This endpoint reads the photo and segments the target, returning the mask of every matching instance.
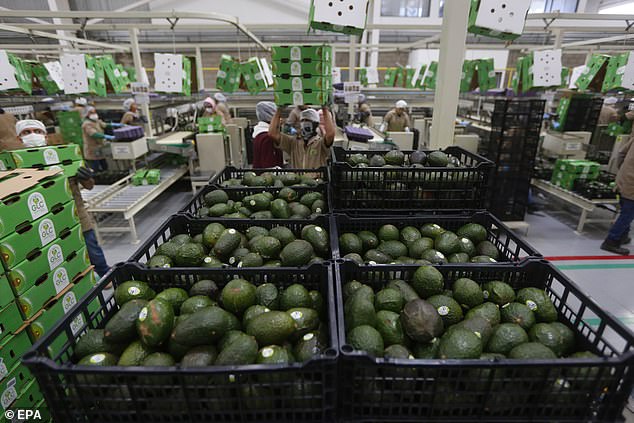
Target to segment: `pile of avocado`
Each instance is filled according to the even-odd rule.
[[[124,282],[115,289],[114,298],[120,308],[105,325],[103,329],[90,330],[79,339],[74,350],[76,362],[81,365],[104,366],[173,366],[179,363],[181,367],[197,367],[257,364],[286,364],[306,361],[321,354],[329,346],[326,307],[322,294],[315,290],[310,291],[297,283],[283,289],[269,282],[257,286],[243,279],[233,279],[220,290],[213,280],[200,280],[187,291],[181,288],[168,288],[156,294],[147,283],[135,280]]]
[[[168,241],[158,246],[154,254],[146,264],[150,267],[201,267],[214,268],[226,265],[241,267],[297,267],[319,262],[330,258],[329,237],[328,232],[322,227],[313,224],[302,227],[299,238],[286,226],[277,226],[270,229],[259,226],[251,226],[243,234],[232,228],[227,228],[220,223],[211,223],[204,228],[203,233],[192,237],[186,234],[175,235]]]
[[[427,223],[418,228],[411,226],[407,226],[400,230],[392,224],[387,224],[380,227],[376,233],[366,230],[356,233],[343,233],[339,238],[339,249],[342,256],[359,264],[420,264],[465,263],[493,263],[504,258],[493,243],[487,240],[487,229],[481,225],[474,223],[465,224],[454,233],[443,228],[437,224]]]
[[[392,150],[383,154],[373,154],[370,158],[365,154],[358,153],[352,154],[347,158],[347,163],[352,166],[360,168],[375,167],[389,168],[390,167],[411,167],[415,168],[432,167],[448,167],[450,168],[463,167],[458,158],[447,154],[441,151],[434,151],[428,154],[421,151],[414,151],[406,154],[398,150]]]
[[[223,181],[220,185],[224,188],[237,187],[277,187],[281,188],[286,186],[307,187],[313,187],[325,182],[322,178],[316,177],[309,174],[305,174],[299,175],[293,172],[283,173],[278,175],[270,172],[265,172],[259,175],[252,171],[244,172],[242,179],[236,179],[234,178]]]
[[[197,217],[220,217],[245,219],[249,218],[256,219],[308,219],[327,212],[327,208],[323,196],[320,192],[308,192],[300,196],[297,191],[289,187],[283,187],[275,194],[268,192],[257,193],[243,197],[240,201],[232,201],[224,190],[215,190],[205,194],[203,198],[204,204],[197,212]]]
[[[373,288],[358,281],[347,281],[343,287],[345,326],[348,344],[375,357],[406,359],[553,359],[561,357],[590,358],[597,356],[589,352],[575,352],[575,334],[568,326],[559,322],[557,310],[543,289],[528,287],[516,290],[503,281],[489,281],[481,283],[463,277],[454,281],[450,290],[446,289],[443,275],[433,266],[420,266],[414,274],[411,281],[391,280],[375,293]]]

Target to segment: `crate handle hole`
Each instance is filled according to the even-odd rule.
[[[337,356],[337,352],[336,350],[332,348],[329,348],[325,350],[324,354],[329,357],[335,357]]]
[[[341,346],[341,351],[345,353],[350,353],[354,352],[354,348],[351,346],[347,344]]]

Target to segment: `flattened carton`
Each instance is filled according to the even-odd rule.
[[[221,60],[217,74],[216,84],[216,88],[222,91],[230,93],[235,92],[239,88],[241,76],[241,70],[239,61],[228,55],[222,54]]]
[[[16,401],[21,391],[34,379],[27,367],[18,363],[10,371],[7,377],[0,382],[0,405],[3,413]]]
[[[283,105],[323,105],[327,103],[329,98],[329,92],[325,91],[287,91],[283,92],[274,92],[274,101],[277,106]]]
[[[275,91],[283,92],[286,91],[302,91],[306,90],[329,91],[332,87],[332,77],[328,76],[299,75],[301,76],[296,76],[276,77],[274,83]]]
[[[43,395],[36,380],[27,383],[20,393],[18,393],[18,397],[15,401],[12,406],[13,409],[30,409],[32,410],[39,409],[42,419],[40,420],[46,422],[44,415],[44,412],[48,413]],[[0,419],[0,423],[6,423],[5,420]],[[6,421],[8,423],[11,421]]]
[[[272,61],[281,61],[285,60],[296,61],[302,61],[305,59],[312,61],[319,61],[332,62],[332,47],[328,45],[310,46],[302,45],[282,46],[271,46]]]
[[[432,61],[430,64],[423,81],[423,87],[428,90],[435,90],[436,87],[437,73],[438,62]]]
[[[83,160],[82,154],[78,145],[74,144],[49,146],[9,151],[0,153],[0,170],[12,170],[18,168],[42,168],[47,166],[63,164],[68,164],[74,161],[79,161]]]
[[[48,171],[29,169],[18,169],[7,172],[0,172],[0,239],[13,232],[21,225],[38,219],[53,210],[55,206],[60,206],[72,200],[72,195],[67,177],[57,171]]]
[[[9,374],[9,370],[13,368],[20,360],[21,356],[32,346],[27,330],[22,330],[14,335],[6,337],[0,342],[0,380],[2,380]]]
[[[0,273],[0,310],[2,309],[13,300],[13,292],[6,276],[4,273]]]
[[[586,69],[579,77],[575,83],[576,87],[580,90],[590,90],[598,92],[603,88],[603,83],[605,79],[608,67],[610,56],[607,55],[593,54],[588,64]]]
[[[10,335],[16,333],[19,327],[23,324],[23,320],[16,302],[12,298],[11,302],[3,308],[0,309],[0,340],[1,340]]]
[[[278,77],[295,76],[301,76],[305,75],[310,76],[332,76],[332,64],[328,62],[306,59],[301,61],[293,61],[289,60],[275,61],[272,62],[272,73]]]

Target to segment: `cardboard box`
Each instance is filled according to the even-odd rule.
[[[619,91],[634,90],[634,54],[631,52],[627,52],[611,57],[609,60],[608,66],[602,88],[603,92],[619,90]]]
[[[55,241],[40,249],[30,252],[26,260],[19,263],[6,274],[16,296],[21,295],[43,277],[69,259],[77,251],[86,246],[85,241],[81,229],[81,225],[77,225],[70,230],[64,231],[60,237]]]
[[[267,88],[268,86],[263,68],[261,68],[261,63],[259,58],[253,57],[246,62],[241,64],[241,74],[248,91],[252,94],[257,94]]]
[[[82,154],[78,145],[74,144],[62,145],[41,147],[17,150],[9,151],[0,153],[0,170],[12,170],[18,168],[41,168],[47,166],[83,160]]]
[[[308,90],[327,91],[332,88],[332,78],[328,76],[319,76],[304,75],[298,76],[275,77],[274,84],[275,91],[283,92],[286,91],[301,91]]]
[[[43,167],[42,170],[50,170],[61,171],[62,174],[67,177],[72,177],[77,175],[79,168],[85,166],[84,160],[79,160],[81,161],[76,161]]]
[[[326,104],[329,99],[329,92],[323,91],[316,91],[302,92],[300,91],[294,92],[288,91],[290,92],[274,92],[274,98],[275,104],[279,106],[286,105],[314,105],[318,106]]]
[[[160,173],[160,169],[151,169],[146,173],[145,177],[148,183],[149,184],[153,185],[157,185],[160,181],[161,177]]]
[[[241,75],[240,65],[239,61],[228,55],[222,54],[221,60],[217,74],[216,83],[216,88],[222,91],[229,93],[235,92],[239,88]]]
[[[128,142],[118,141],[110,144],[112,155],[114,159],[129,160],[133,160],[144,155],[144,154],[148,153],[147,139],[143,137],[136,140]]]
[[[429,66],[425,75],[423,82],[423,87],[428,90],[435,90],[437,77],[436,73],[437,73],[438,62],[432,61]]]
[[[0,239],[17,230],[22,225],[37,219],[52,211],[55,206],[60,206],[72,200],[72,195],[68,181],[68,178],[56,171],[45,171],[29,169],[18,169],[7,172],[0,172]]]
[[[489,90],[497,88],[495,71],[494,66],[494,59],[490,58],[491,59],[481,59],[477,60],[476,67],[478,85],[480,92],[485,92]]]
[[[505,40],[513,40],[521,36],[530,4],[528,1],[521,1],[509,2],[505,0],[472,0],[470,10],[468,24],[468,32],[475,34],[482,35]]]
[[[22,316],[20,312],[17,304],[15,301],[11,301],[8,305],[1,309],[0,310],[0,340],[4,339],[5,337],[14,333],[22,326],[23,322]]]
[[[309,15],[309,28],[354,35],[362,35],[366,25],[368,5],[368,0],[350,0],[343,4],[339,2],[335,2],[323,0],[311,0]]]
[[[28,334],[27,330],[23,330],[14,335],[6,337],[0,342],[0,380],[2,380],[9,374],[9,370],[13,368],[20,360],[20,359],[25,352],[29,350],[32,344]]]
[[[89,92],[96,95],[103,97],[107,96],[107,93],[104,68],[101,61],[94,57],[89,55],[85,55],[88,82]]]
[[[388,68],[385,72],[383,80],[383,85],[387,87],[394,87],[396,83],[398,72],[399,74],[399,68]]]
[[[19,90],[21,90],[28,94],[32,94],[32,75],[31,66],[27,62],[16,56],[10,53],[7,53],[8,60],[15,70],[15,77],[18,84]]]
[[[183,75],[182,90],[182,94],[186,96],[191,96],[191,60],[187,57],[183,56]]]
[[[48,69],[42,63],[36,62],[31,62],[30,64],[33,75],[37,80],[41,87],[45,90],[48,95],[51,95],[59,93],[63,91],[61,87],[57,85],[55,81],[50,75]]]
[[[575,83],[576,87],[581,90],[590,90],[598,92],[603,88],[603,84],[606,74],[609,61],[611,57],[607,55],[593,54],[587,66],[587,68],[580,76]]]
[[[16,364],[7,377],[0,382],[0,405],[4,415],[4,411],[8,409],[15,401],[18,397],[20,392],[34,379],[26,366],[20,364]]]
[[[305,59],[302,61],[274,61],[272,64],[272,72],[276,77],[299,76],[321,76],[332,77],[332,66],[330,62],[316,61]]]
[[[209,117],[204,117],[198,118],[197,122],[198,128],[200,133],[217,132],[225,132],[226,128],[222,123],[222,117],[218,115],[216,115]]]
[[[80,299],[94,287],[96,283],[94,272],[90,269],[89,272],[74,283],[62,296],[51,302],[34,318],[28,329],[32,341],[35,342],[42,336],[48,332],[56,323],[76,305]],[[72,333],[76,336],[85,324],[82,314],[79,314],[71,326]],[[97,298],[88,306],[91,313],[95,311],[99,308],[99,300]]]
[[[49,301],[67,289],[75,278],[91,265],[86,248],[83,248],[75,253],[73,257],[54,270],[50,272],[35,285],[30,288],[23,294],[17,298],[17,301],[24,319],[30,319]]]
[[[476,67],[477,61],[466,60],[463,62],[460,88],[460,92],[465,92],[472,91],[476,89],[478,85],[478,80],[476,72]]]
[[[311,46],[301,45],[294,45],[292,46],[271,46],[272,61],[284,61],[288,60],[293,61],[301,61],[305,59],[312,61],[319,61],[332,62],[332,47],[328,45]]]
[[[29,254],[33,254],[39,249],[55,241],[67,231],[76,226],[78,222],[78,218],[76,214],[76,207],[74,201],[69,201],[62,206],[56,208],[51,212],[31,223],[20,228],[20,230],[0,240],[0,259],[5,269],[10,270],[19,263],[26,259]]]
[[[121,73],[113,59],[112,55],[105,55],[101,56],[97,56],[96,60],[100,61],[102,67],[109,83],[115,93],[120,93],[125,87],[124,82],[121,77]]]
[[[49,413],[43,395],[36,380],[32,380],[26,384],[26,385],[18,395],[18,397],[11,406],[14,409],[29,409],[33,410],[38,409],[41,419],[39,420],[46,423]],[[5,419],[3,414],[0,418],[0,423],[15,423]]]
[[[0,310],[2,309],[12,301],[13,301],[13,292],[10,284],[6,275],[3,272],[0,276]]]

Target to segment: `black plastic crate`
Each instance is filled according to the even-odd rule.
[[[336,264],[339,341],[341,345],[339,375],[339,408],[340,422],[418,422],[422,421],[465,422],[469,421],[492,422],[612,422],[619,418],[634,383],[634,334],[615,318],[603,310],[551,264],[542,260],[530,260],[515,266],[489,265],[479,267],[455,265],[436,266],[444,276],[447,289],[456,278],[467,277],[479,282],[501,279],[517,289],[528,286],[543,287],[554,303],[562,321],[576,333],[579,347],[597,353],[602,358],[579,360],[500,360],[492,361],[470,360],[389,360],[374,358],[347,345],[342,300],[342,282],[357,280],[379,289],[392,279],[410,280],[416,268],[397,266],[378,268],[374,266],[358,266],[352,263]],[[599,319],[599,324],[595,328],[583,319]]]
[[[98,286],[81,299],[50,332],[43,337],[25,356],[25,363],[36,377],[55,421],[60,422],[266,422],[312,422],[329,423],[334,421],[336,401],[336,367],[338,352],[333,275],[331,265],[317,264],[303,271],[296,270],[270,269],[265,273],[250,269],[214,270],[147,270],[131,264],[120,264],[101,280]],[[234,278],[244,278],[256,284],[272,282],[285,287],[296,282],[322,292],[328,307],[329,348],[321,355],[306,362],[287,365],[212,366],[203,368],[158,367],[91,367],[72,364],[76,339],[88,328],[102,328],[117,310],[114,299],[104,290],[111,281],[115,286],[132,279],[147,281],[157,292],[167,287],[180,287],[187,289],[199,279],[212,279],[221,287]],[[91,314],[88,305],[97,298],[101,306]],[[60,346],[54,356],[48,351],[50,346]],[[83,319],[81,326],[77,326],[77,318]]]
[[[500,261],[516,262],[531,257],[543,257],[529,244],[520,238],[497,218],[488,212],[477,212],[463,215],[432,215],[418,216],[398,215],[374,217],[364,217],[350,216],[343,214],[333,214],[331,221],[331,230],[330,234],[331,248],[336,259],[341,258],[339,246],[339,236],[347,232],[357,233],[363,230],[377,231],[382,225],[391,224],[400,229],[406,226],[412,226],[419,227],[426,223],[435,223],[448,230],[455,231],[467,223],[478,223],[487,229],[487,239],[495,245],[501,254]]]
[[[281,226],[288,227],[295,235],[297,239],[301,239],[301,231],[303,227],[310,224],[315,224],[325,229],[330,235],[330,221],[329,216],[319,216],[310,220],[256,219],[193,218],[185,215],[173,215],[156,231],[149,238],[129,259],[130,262],[136,262],[143,265],[152,257],[159,245],[170,240],[170,238],[178,234],[188,234],[192,237],[203,232],[204,228],[209,224],[215,222],[223,224],[227,228],[232,228],[242,233],[251,226],[260,226],[270,229],[277,226]],[[175,269],[198,269],[192,268],[179,267]],[[328,261],[331,257],[321,257]],[[271,269],[269,267],[259,269]]]
[[[459,147],[449,147],[442,151],[459,159],[462,165],[467,167],[450,168],[446,167],[435,167],[413,168],[408,167],[380,168],[374,167],[360,168],[354,167],[347,163],[347,159],[354,154],[362,154],[370,157],[375,154],[383,155],[386,151],[372,150],[346,150],[340,147],[332,147],[332,154],[330,194],[330,206],[336,211],[373,213],[377,211],[385,212],[407,210],[416,211],[482,209],[487,209],[491,173],[495,164],[481,156],[469,152]],[[406,155],[412,151],[403,151]]]
[[[264,192],[270,192],[276,196],[282,188],[265,187],[256,187],[224,188],[214,183],[214,185],[208,185],[199,190],[196,195],[180,212],[187,214],[192,217],[196,216],[199,209],[204,206],[204,196],[209,192],[220,189],[226,192],[230,200],[239,201],[246,196]],[[297,192],[299,197],[309,192],[318,192],[322,194],[323,199],[326,203],[327,207],[323,210],[321,214],[327,214],[329,210],[328,205],[328,193],[326,184],[319,184],[318,186],[312,187],[289,187]]]
[[[259,174],[267,172],[276,175],[280,175],[286,173],[295,173],[299,175],[303,175],[307,174],[316,178],[320,178],[327,183],[329,179],[328,170],[327,166],[314,169],[273,168],[261,169],[248,169],[238,168],[231,166],[226,166],[223,170],[212,177],[209,181],[209,185],[218,184],[218,185],[230,179],[242,179],[245,173],[252,172]]]

